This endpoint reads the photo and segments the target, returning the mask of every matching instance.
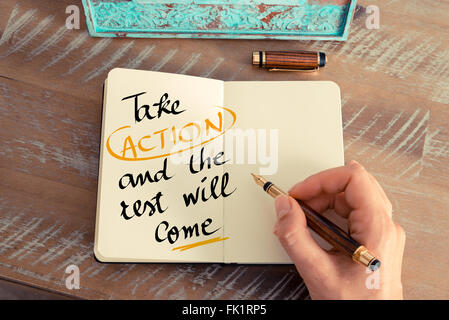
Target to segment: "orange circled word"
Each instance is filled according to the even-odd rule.
[[[207,118],[204,121],[204,131],[198,123],[190,122],[183,126],[180,130],[176,131],[174,126],[155,131],[150,135],[147,134],[137,139],[133,139],[130,135],[124,137],[123,142],[123,149],[117,153],[111,148],[110,141],[111,137],[118,132],[123,133],[124,130],[132,128],[129,125],[118,128],[110,134],[106,142],[106,148],[110,155],[117,159],[125,161],[140,161],[160,158],[183,152],[205,144],[210,142],[224,134],[227,130],[233,127],[236,121],[236,113],[230,109],[225,107],[218,107],[231,115],[232,119],[232,123],[225,129],[223,122],[224,115],[222,110],[217,113],[218,121],[214,123],[211,119]],[[166,134],[172,139],[169,141],[175,145],[179,142],[194,144],[177,150],[166,150],[168,146]],[[188,128],[196,129],[196,137],[191,137],[187,138],[183,135],[183,131]],[[158,145],[149,145],[147,140],[151,140],[152,135],[159,135]],[[161,152],[154,155],[140,155],[137,153],[145,153],[153,151],[159,149]],[[207,138],[203,141],[196,141],[200,136],[203,132]]]

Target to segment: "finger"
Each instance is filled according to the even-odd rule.
[[[380,196],[383,200],[387,209],[387,213],[390,218],[392,217],[392,205],[389,199],[385,193],[379,182],[377,180],[372,174],[368,173],[371,180],[376,186],[378,190]]]
[[[346,193],[342,192],[334,196],[336,197],[335,198],[334,203],[334,208],[335,212],[344,218],[348,219],[350,212],[351,214],[352,209],[348,204],[346,200],[345,194]]]
[[[348,217],[348,222],[351,236],[356,240],[365,245],[375,245],[382,240],[382,235],[390,228],[392,223],[391,219],[388,215],[388,209],[376,183],[372,179],[366,170],[356,162],[352,161],[346,166],[327,170],[314,175],[293,187],[290,192],[294,197],[303,198],[307,201],[323,194],[332,194],[335,198],[334,206],[338,207],[339,211]],[[343,192],[345,201],[341,200],[342,195],[335,196]]]
[[[276,198],[275,205],[278,218],[275,233],[289,256],[297,268],[303,278],[320,276],[325,278],[333,270],[332,261],[326,251],[321,248],[315,241],[307,228],[306,219],[304,213],[297,202],[289,196],[280,196]]]
[[[347,219],[352,209],[349,206],[346,201],[344,193],[343,192],[336,195],[322,194],[316,197],[309,200],[305,201],[309,206],[319,213],[322,213],[329,209],[333,209],[336,213],[342,217]]]
[[[362,166],[355,162],[351,162],[349,165],[326,170],[311,176],[308,178],[292,187],[289,193],[291,196],[307,201],[324,194],[335,195],[345,191],[345,197],[346,203],[351,209],[357,209],[373,205],[373,194],[377,195],[378,191],[376,186],[370,179],[366,171]],[[351,194],[347,193],[347,187],[350,187]]]
[[[317,212],[322,213],[324,212],[332,206],[334,202],[331,198],[333,196],[326,194],[322,194],[318,196],[306,201],[303,201],[306,203]]]

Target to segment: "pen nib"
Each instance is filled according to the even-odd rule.
[[[268,181],[264,178],[262,176],[251,173],[251,174],[253,177],[253,178],[257,185],[262,186]]]

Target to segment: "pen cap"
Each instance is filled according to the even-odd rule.
[[[253,52],[253,65],[257,65],[261,67],[272,69],[308,70],[315,70],[321,67],[324,67],[326,63],[326,56],[324,52],[301,51],[262,51],[258,52]]]

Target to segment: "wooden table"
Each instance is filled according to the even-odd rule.
[[[408,235],[403,268],[403,280],[406,298],[415,299],[449,298],[448,254],[449,238],[449,1],[407,0],[360,1],[348,42],[281,41],[109,39],[89,38],[84,22],[79,30],[67,30],[65,8],[81,1],[69,0],[1,0],[0,5],[0,142],[0,277],[4,280],[79,298],[132,299],[300,299],[308,297],[307,289],[293,267],[207,264],[100,264],[93,259],[93,248],[100,128],[101,86],[109,70],[116,66],[181,73],[227,80],[334,80],[342,89],[345,150],[346,160],[355,159],[362,163],[378,178],[394,205],[394,219],[404,227]],[[252,68],[250,60],[252,50],[281,50],[308,49],[325,51],[329,57],[328,66],[315,75],[295,73],[269,73]],[[68,290],[65,286],[65,267],[71,264],[79,265],[81,273],[81,290]],[[365,7],[372,4],[381,8],[381,29],[372,31],[365,27]]]

